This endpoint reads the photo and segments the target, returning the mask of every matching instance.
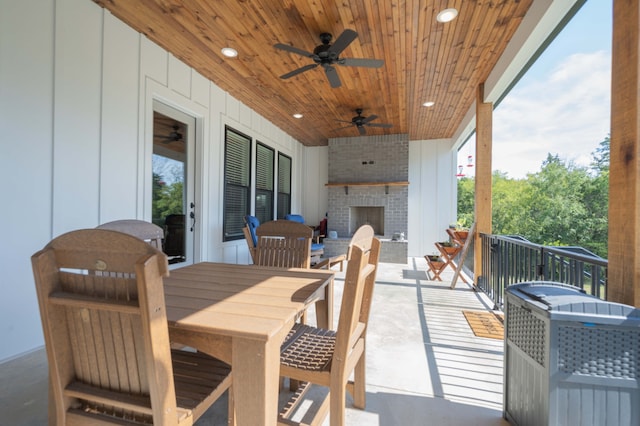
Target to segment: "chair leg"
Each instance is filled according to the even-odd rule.
[[[340,384],[334,389],[330,389],[330,407],[329,411],[330,421],[330,426],[344,426],[345,422],[345,415],[346,407],[345,409],[346,399],[346,388],[344,384]]]
[[[228,426],[236,426],[235,411],[235,405],[233,395],[233,388],[229,387],[227,391],[228,395]]]
[[[364,352],[359,360],[354,369],[354,374],[353,391],[352,395],[354,400],[354,407],[361,409],[365,409],[366,401],[366,366]]]

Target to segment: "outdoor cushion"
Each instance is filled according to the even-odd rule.
[[[298,214],[287,214],[284,218],[285,220],[289,220],[304,224],[304,218],[302,215]],[[312,243],[311,248],[311,252],[316,252],[324,249],[324,245],[321,243]]]
[[[260,225],[260,221],[254,216],[250,215],[246,215],[245,217],[245,221],[250,232],[253,241],[254,247],[257,247],[258,241],[256,233],[256,228]]]

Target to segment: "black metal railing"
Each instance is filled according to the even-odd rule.
[[[607,273],[608,261],[580,247],[554,247],[535,244],[519,236],[505,236],[481,234],[482,256],[482,274],[476,281],[477,286],[492,299],[495,305],[493,309],[502,309],[503,305],[505,288],[512,284],[521,282],[538,280],[559,282],[575,286],[590,294],[605,300],[607,295]]]

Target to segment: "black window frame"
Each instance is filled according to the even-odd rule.
[[[225,126],[224,165],[223,226],[223,242],[243,239],[244,216],[250,214],[251,208],[252,168],[251,169],[252,153],[252,138],[249,136],[229,126]],[[240,171],[237,167],[232,167],[230,155],[233,151],[230,151],[231,143],[235,142],[247,145],[238,150],[241,155],[234,159],[234,166],[241,165]],[[237,173],[236,179],[230,179],[232,176],[231,172]],[[246,154],[243,159],[240,157]],[[233,135],[233,139],[229,138]]]
[[[277,219],[283,219],[285,215],[291,213],[291,192],[292,170],[292,158],[285,154],[278,152],[278,162],[277,177],[278,181],[277,190]],[[288,169],[284,167],[288,165]]]
[[[254,201],[254,214],[261,223],[273,220],[274,216],[275,186],[275,181],[276,173],[275,168],[276,150],[262,142],[256,141],[255,156],[256,160],[254,174],[255,178],[254,183],[255,190]]]

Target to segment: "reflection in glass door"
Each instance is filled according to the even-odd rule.
[[[185,263],[193,263],[193,236],[195,224],[193,174],[189,166],[194,144],[195,119],[154,100],[153,130],[152,183],[152,222],[164,229],[163,251],[167,254],[170,264]]]

